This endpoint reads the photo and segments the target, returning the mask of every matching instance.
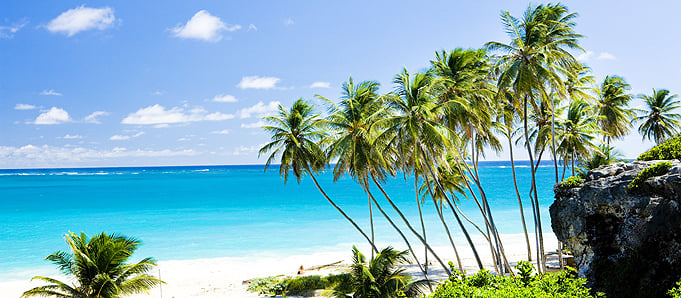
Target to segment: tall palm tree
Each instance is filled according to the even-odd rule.
[[[599,97],[597,103],[598,115],[600,116],[597,122],[603,131],[603,141],[609,144],[612,139],[619,139],[625,136],[629,132],[635,114],[633,110],[628,108],[629,103],[633,96],[627,92],[630,90],[630,85],[625,82],[624,79],[618,76],[607,76],[604,80],[600,87]]]
[[[400,297],[402,293],[408,297],[418,297],[423,295],[423,286],[430,281],[424,280],[412,281],[412,277],[405,273],[405,269],[400,267],[401,264],[407,263],[407,251],[398,251],[388,247],[380,251],[375,257],[368,261],[366,257],[353,245],[353,263],[350,270],[352,290],[354,291],[351,296],[354,298],[389,298]],[[342,297],[348,297],[348,293],[337,292],[335,296]]]
[[[48,285],[36,287],[23,293],[22,297],[42,296],[47,297],[68,297],[77,298],[86,297],[99,298],[120,297],[135,294],[147,293],[151,289],[164,282],[148,274],[157,264],[152,258],[145,258],[135,264],[127,264],[128,260],[140,245],[140,240],[116,234],[101,233],[89,239],[84,233],[77,234],[69,232],[64,236],[71,252],[58,251],[45,258],[58,266],[59,270],[73,281],[72,285],[47,277],[37,276],[32,279],[48,283]]]
[[[301,98],[294,102],[288,112],[280,105],[278,109],[278,116],[268,116],[263,119],[272,124],[262,127],[271,134],[271,142],[263,146],[259,151],[259,156],[271,152],[265,165],[265,171],[276,157],[280,154],[280,173],[286,184],[289,172],[291,170],[299,183],[305,171],[312,179],[318,189],[331,205],[347,220],[352,224],[369,243],[374,251],[378,252],[373,242],[359,226],[329,197],[319,184],[314,175],[325,168],[327,159],[319,143],[325,136],[324,126],[326,122],[313,112],[313,107]]]
[[[592,110],[588,104],[581,100],[573,100],[570,105],[568,111],[567,118],[563,120],[560,126],[560,134],[559,139],[561,140],[557,150],[561,154],[566,157],[571,161],[572,175],[575,175],[575,161],[586,158],[590,152],[599,150],[593,142],[596,134],[601,133],[597,125],[597,116],[592,114]]]
[[[535,101],[537,94],[546,93],[545,86],[550,86],[556,90],[562,90],[561,80],[558,69],[570,69],[577,64],[576,59],[569,53],[567,49],[581,49],[578,44],[578,39],[582,36],[574,32],[574,19],[578,14],[568,12],[568,8],[560,4],[546,4],[548,5],[528,6],[521,21],[514,17],[507,11],[501,13],[502,22],[511,39],[509,44],[498,42],[489,42],[485,45],[489,49],[502,52],[502,56],[497,60],[497,65],[501,70],[498,86],[503,87],[511,87],[518,98],[523,100],[522,109],[524,133],[526,141],[526,147],[530,160],[532,199],[534,204],[535,228],[538,246],[537,253],[538,269],[543,272],[544,264],[543,256],[544,252],[541,222],[536,183],[533,154],[528,135],[528,124],[529,106],[536,106]]]
[[[644,138],[655,141],[658,145],[667,138],[676,134],[679,132],[679,123],[681,116],[673,111],[679,108],[679,103],[676,99],[679,95],[669,95],[669,90],[663,89],[659,90],[653,89],[653,95],[640,95],[640,98],[644,100],[646,104],[646,109],[638,110],[642,115],[636,118],[637,121],[643,121],[638,130]]]

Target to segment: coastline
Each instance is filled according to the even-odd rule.
[[[136,295],[132,297],[259,297],[256,293],[246,292],[247,285],[242,282],[253,278],[282,275],[294,276],[301,265],[307,268],[342,261],[343,266],[351,263],[351,246],[340,248],[346,245],[338,244],[338,250],[332,250],[281,257],[272,256],[252,257],[232,257],[184,260],[159,261],[154,275],[158,276],[159,272],[166,284],[153,290],[148,294]],[[523,234],[501,234],[508,261],[512,263],[526,259],[527,251]],[[20,297],[23,292],[41,284],[27,280],[0,280],[0,292],[5,297]],[[473,256],[468,246],[457,246],[466,274],[472,274],[478,271]],[[485,266],[489,270],[493,267],[489,250],[483,237],[474,234],[473,239]],[[430,268],[428,277],[434,280],[447,279],[444,271],[433,258],[429,257]],[[456,264],[456,259],[451,246],[438,246],[433,248],[445,262],[452,261]],[[554,233],[544,233],[545,252],[556,250],[557,242]],[[342,272],[339,266],[317,270],[306,271],[304,275],[325,275]],[[416,265],[406,265],[407,272],[414,276],[422,276]],[[413,245],[423,263],[423,250],[421,245]],[[369,250],[362,245],[357,245],[365,254]],[[377,243],[377,247],[386,247],[388,243]],[[391,243],[399,249],[403,249],[399,243]],[[530,240],[533,245],[533,234],[530,234]],[[51,276],[60,279],[64,276]]]

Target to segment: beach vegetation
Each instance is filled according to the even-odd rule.
[[[558,186],[561,188],[570,188],[579,187],[582,185],[584,181],[583,181],[582,177],[578,176],[571,176],[561,182]]]
[[[627,188],[631,191],[635,191],[642,190],[645,181],[650,178],[663,175],[668,172],[668,170],[672,167],[672,163],[669,161],[662,161],[654,165],[642,170],[629,184]]]
[[[580,166],[577,170],[579,176],[586,179],[586,174],[590,171],[602,166],[607,165],[618,162],[622,162],[626,161],[618,151],[614,147],[604,143],[598,145],[598,150],[594,150],[590,152],[588,156],[580,161]]]
[[[658,145],[667,138],[680,133],[679,128],[681,119],[681,115],[674,111],[680,107],[677,94],[671,95],[669,90],[663,89],[658,90],[654,89],[652,95],[647,95],[643,94],[638,96],[645,102],[645,108],[636,110],[641,114],[635,119],[642,122],[638,129],[639,133],[646,139],[652,140]]]
[[[467,276],[457,270],[428,297],[433,298],[440,298],[507,297],[528,298],[571,297],[603,297],[600,293],[592,295],[589,289],[584,286],[586,279],[576,278],[576,271],[570,268],[556,273],[546,273],[534,274],[534,267],[528,262],[519,262],[515,267],[519,272],[517,277],[495,275],[486,270],[482,270],[471,276]]]
[[[113,298],[145,293],[164,282],[148,273],[156,267],[154,259],[147,257],[136,263],[128,264],[129,259],[137,249],[141,242],[137,239],[116,234],[101,233],[89,238],[83,233],[77,234],[70,232],[65,235],[65,240],[71,252],[58,251],[45,258],[58,267],[59,271],[69,278],[69,282],[64,282],[48,277],[37,276],[32,279],[47,283],[47,285],[39,286],[24,292],[22,297],[40,296],[45,297],[84,297]]]
[[[676,283],[676,287],[673,288],[669,290],[667,294],[672,298],[681,298],[681,279]]]
[[[647,151],[641,154],[638,158],[638,160],[646,161],[655,160],[664,160],[681,159],[681,134],[676,136],[668,139],[659,144]]]

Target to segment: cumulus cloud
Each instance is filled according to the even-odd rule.
[[[47,89],[40,92],[40,95],[51,96],[61,96],[64,94],[54,91],[56,90],[52,89],[47,90]]]
[[[60,147],[44,145],[38,146],[29,144],[21,147],[0,146],[0,166],[5,167],[9,166],[14,167],[18,165],[25,166],[52,166],[56,165],[61,166],[68,162],[75,162],[98,161],[109,159],[136,157],[143,157],[147,158],[160,157],[187,156],[198,155],[196,151],[190,149],[184,150],[172,150],[168,149],[158,150],[140,149],[134,150],[118,147],[110,150],[104,149],[95,149],[80,147]]]
[[[249,24],[248,29],[248,31],[254,30],[252,31],[258,31],[258,28],[253,24]]]
[[[128,140],[132,138],[136,138],[144,134],[144,132],[139,132],[133,135],[114,135],[108,139],[112,140]]]
[[[602,52],[597,58],[597,59],[602,60],[615,60],[616,58],[615,56],[607,52]]]
[[[251,123],[243,123],[241,124],[241,128],[260,128],[266,125],[266,123],[262,121],[257,121],[259,122]]]
[[[171,29],[175,37],[190,39],[195,39],[213,42],[216,42],[222,39],[222,31],[227,31],[231,32],[240,29],[241,25],[230,25],[225,23],[219,18],[210,14],[205,10],[201,10],[194,15],[186,24],[177,26]]]
[[[155,105],[146,107],[128,115],[121,123],[126,124],[153,125],[163,125],[158,127],[165,127],[165,125],[170,124],[204,121],[220,121],[234,118],[234,115],[221,113],[219,112],[209,113],[201,107],[197,107],[187,110],[185,108],[175,107],[168,109],[160,105],[156,104]]]
[[[84,118],[84,122],[89,123],[101,124],[101,123],[97,117],[109,115],[108,114],[110,113],[103,111],[96,111],[91,114],[87,116]]]
[[[219,94],[221,95],[217,95],[211,100],[214,102],[223,102],[230,103],[239,101],[237,99],[237,98],[231,95],[227,95]]]
[[[82,6],[65,11],[56,18],[50,21],[46,28],[51,32],[64,34],[70,37],[80,32],[94,29],[103,30],[113,26],[116,19],[114,15],[114,11],[111,7],[93,8]]]
[[[0,38],[10,39],[14,37],[14,34],[20,30],[28,23],[27,21],[23,21],[23,22],[13,24],[9,26],[0,26]]]
[[[51,125],[58,124],[71,121],[69,114],[64,110],[60,108],[52,107],[50,110],[42,112],[35,120],[32,124],[45,125]]]
[[[224,135],[229,134],[229,130],[225,129],[224,130],[216,131],[212,131],[211,134],[220,134]]]
[[[280,104],[280,101],[272,101],[267,104],[265,104],[261,101],[253,106],[246,108],[242,109],[238,112],[241,119],[249,118],[253,116],[262,118],[262,117],[270,115],[277,111]]]
[[[65,139],[81,139],[84,138],[80,135],[73,135],[67,134],[64,136],[60,138]]]
[[[273,77],[248,76],[247,76],[245,76],[237,85],[238,88],[245,89],[271,89],[276,87],[276,85],[280,80],[279,78]]]
[[[284,25],[287,26],[293,25],[295,23],[293,19],[291,18],[286,18],[288,19],[284,20]]]
[[[311,88],[330,88],[330,83],[328,82],[314,82],[308,87]]]
[[[14,108],[16,110],[31,110],[36,108],[36,106],[28,104],[16,104]]]

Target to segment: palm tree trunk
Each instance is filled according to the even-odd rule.
[[[510,154],[510,158],[512,169],[512,175],[513,179],[514,187],[517,197],[520,210],[521,220],[523,228],[525,238],[526,242],[528,257],[528,261],[532,261],[531,251],[531,247],[527,230],[521,196],[518,189],[514,160],[512,139],[510,135],[510,128],[507,128],[509,148]]]
[[[535,221],[535,235],[537,242],[537,268],[540,273],[545,271],[543,256],[544,252],[540,210],[539,208],[537,191],[536,186],[536,178],[534,168],[534,162],[528,134],[528,106],[527,102],[528,96],[524,95],[524,117],[523,121],[525,141],[530,161],[531,173],[531,183],[533,195],[532,200],[533,200]]]
[[[399,209],[393,202],[385,191],[375,177],[371,174],[370,176],[375,184],[383,194],[386,199],[402,219],[411,231],[422,243],[431,253],[436,259],[440,264],[449,277],[451,276],[451,272],[448,267],[439,257],[432,249],[430,246],[412,226],[401,211]]]
[[[332,206],[344,216],[362,235],[369,243],[374,251],[377,253],[379,252],[373,242],[359,226],[343,211],[340,207],[336,205],[334,201],[330,199],[330,198],[321,187],[313,174],[307,166],[305,168],[308,173],[313,180],[315,184],[318,189]]]
[[[416,203],[418,208],[420,221],[424,240],[427,241],[426,232],[423,217],[422,210],[420,204],[418,189],[418,178],[416,168],[414,168],[414,188],[416,196]],[[428,252],[426,248],[424,246],[425,264],[425,269],[427,273],[428,267]]]
[[[458,251],[454,242],[443,215],[442,205],[438,206],[437,201],[428,181],[427,177],[423,177],[425,178],[425,185],[427,186],[429,194],[430,194],[437,212],[440,219],[444,227],[451,245],[455,253],[457,259],[457,263],[461,272],[464,272],[463,268],[460,256],[459,257]]]
[[[375,235],[373,219],[372,202],[370,197],[369,200],[369,212],[370,218],[371,236],[371,241],[374,242],[375,242]],[[372,249],[372,259],[374,258],[375,254],[375,253]]]

